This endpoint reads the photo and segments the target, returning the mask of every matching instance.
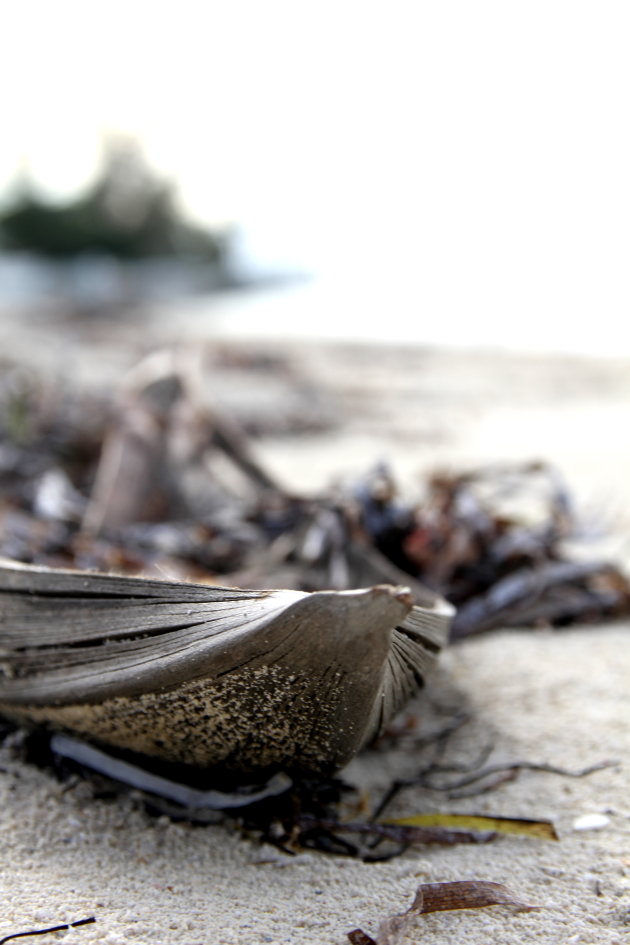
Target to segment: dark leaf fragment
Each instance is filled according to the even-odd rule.
[[[495,838],[497,830],[493,829],[465,829],[458,827],[454,829],[439,824],[423,826],[399,823],[376,823],[357,821],[342,822],[334,819],[320,819],[305,817],[299,821],[300,827],[308,832],[312,830],[323,830],[338,834],[353,834],[371,839],[385,839],[407,846],[419,844],[436,844],[453,845],[463,843],[485,843]]]
[[[378,945],[373,938],[372,938],[360,929],[354,929],[346,935],[352,944],[353,945]]]

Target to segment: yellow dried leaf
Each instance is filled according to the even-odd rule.
[[[439,827],[472,831],[490,831],[502,834],[527,836],[527,837],[551,840],[557,840],[558,836],[554,826],[550,821],[515,818],[493,817],[479,815],[443,813],[427,813],[387,821],[387,823],[400,826]]]

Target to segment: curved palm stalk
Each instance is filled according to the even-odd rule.
[[[378,732],[420,686],[446,640],[453,608],[438,598],[415,605],[407,588],[384,585],[353,591],[307,593],[287,590],[248,590],[40,568],[7,561],[0,563],[0,712],[20,722],[40,724],[77,734],[87,739],[164,760],[247,773],[281,769],[327,773],[343,765]]]

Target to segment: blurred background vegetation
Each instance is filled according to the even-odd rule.
[[[225,263],[227,248],[227,236],[190,224],[178,209],[172,185],[161,179],[149,166],[137,143],[130,139],[114,138],[106,142],[100,170],[94,181],[85,192],[68,200],[55,202],[40,195],[34,182],[24,173],[14,185],[8,205],[0,213],[0,249],[25,251],[53,259],[66,259],[82,254],[103,254],[124,260],[135,260],[149,257],[170,256],[193,258],[216,264]]]

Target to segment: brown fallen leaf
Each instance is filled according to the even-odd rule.
[[[496,905],[505,906],[514,912],[531,911],[541,908],[525,902],[517,897],[504,884],[475,880],[421,884],[418,888],[412,905],[406,912],[388,917],[380,924],[375,941],[359,928],[348,933],[348,938],[353,945],[397,945],[402,935],[419,915],[440,911],[483,908]]]
[[[505,885],[493,882],[472,880],[427,884],[420,884],[409,912],[422,914],[439,911],[488,907],[494,905],[505,905],[515,912],[536,910],[540,907],[525,902],[514,895]]]

